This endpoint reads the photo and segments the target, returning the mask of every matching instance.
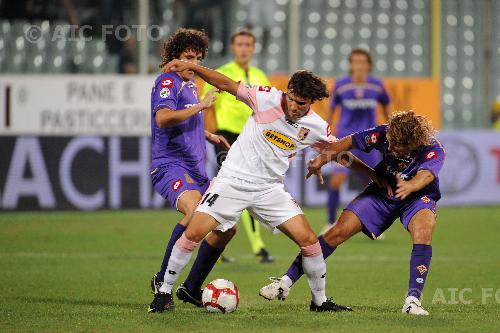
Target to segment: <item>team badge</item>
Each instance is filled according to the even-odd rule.
[[[300,129],[298,135],[298,139],[302,141],[302,140],[306,140],[305,139],[308,135],[310,133],[310,129],[304,127],[300,127],[302,128]]]
[[[424,265],[420,265],[416,267],[416,268],[420,274],[421,275],[425,274],[428,270],[426,266]]]
[[[259,86],[258,89],[260,91],[269,92],[271,91],[271,87],[269,86]]]
[[[427,152],[426,159],[427,160],[435,159],[439,156],[437,156],[437,152],[434,150],[430,151],[428,154]]]
[[[193,179],[191,177],[188,173],[185,173],[184,176],[187,183],[194,183]]]
[[[421,196],[421,201],[425,203],[429,203],[430,201],[430,200],[427,196],[423,196],[422,198]]]
[[[173,87],[173,83],[174,83],[172,79],[168,78],[164,79],[161,83],[162,87],[171,88]]]
[[[177,179],[171,186],[172,190],[175,192],[176,192],[182,187],[183,183],[181,179]]]
[[[160,97],[163,98],[168,98],[170,95],[170,89],[168,88],[162,88],[160,92]]]
[[[398,164],[399,169],[404,170],[407,166],[405,163],[401,162]]]
[[[374,145],[378,142],[380,133],[378,132],[374,132],[369,135],[365,136],[365,143],[368,145]]]

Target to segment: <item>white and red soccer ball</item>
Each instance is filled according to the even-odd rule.
[[[237,309],[239,302],[239,294],[238,290],[236,286],[233,282],[223,279],[216,279],[209,283],[204,289],[202,295],[202,299],[203,305],[209,312],[228,313],[235,311]]]

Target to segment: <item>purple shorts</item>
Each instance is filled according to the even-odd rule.
[[[188,169],[178,165],[170,165],[168,166],[160,167],[156,168],[151,172],[152,182],[156,191],[170,203],[171,207],[177,209],[177,200],[184,191],[191,190],[195,190],[199,192],[203,195],[210,183],[208,177],[195,174],[189,171]]]
[[[408,231],[408,226],[413,216],[419,211],[423,209],[428,209],[435,213],[436,211],[436,202],[432,199],[425,195],[421,197],[408,199],[403,201],[395,198],[390,198],[376,190],[374,190],[373,185],[367,187],[363,192],[350,202],[345,209],[354,213],[360,220],[363,225],[363,232],[370,238],[375,239],[391,226],[395,220],[399,217],[402,224]]]
[[[372,168],[373,168],[379,163],[381,159],[379,151],[373,150],[368,153],[362,151],[357,149],[353,149],[349,151],[366,164]],[[332,163],[331,173],[343,173],[348,174],[352,170],[337,163]]]

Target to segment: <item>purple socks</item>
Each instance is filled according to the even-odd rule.
[[[202,285],[208,275],[213,268],[224,249],[212,247],[205,239],[201,244],[196,258],[191,269],[187,278],[184,284],[189,291],[194,293],[198,293],[201,288],[202,290]]]
[[[425,283],[427,275],[429,270],[432,253],[432,246],[423,244],[414,244],[413,249],[411,254],[410,267],[410,276],[409,281],[408,296],[413,296],[420,299]]]

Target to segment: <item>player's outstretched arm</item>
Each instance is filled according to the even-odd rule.
[[[217,145],[221,146],[224,150],[228,151],[229,150],[231,146],[227,140],[221,135],[214,134],[205,130],[205,136],[206,140],[213,144],[213,145]]]
[[[321,167],[332,160],[336,160],[341,153],[344,153],[351,149],[353,144],[352,136],[348,136],[340,140],[332,143],[329,143],[326,147],[322,149],[320,154],[313,159],[309,161],[308,166],[308,172],[305,178],[309,178],[313,174],[319,177],[321,185],[323,182],[323,178],[321,174]]]
[[[321,151],[320,155],[316,156],[313,160],[310,161],[309,165],[309,169],[314,171],[321,168],[322,166],[331,161],[336,160],[341,153],[345,153],[352,148],[353,144],[352,135],[348,135],[350,136],[345,137],[338,141],[329,144]],[[315,172],[313,172],[307,175],[306,178],[307,178]]]
[[[220,90],[225,91],[231,94],[236,96],[237,91],[239,86],[239,83],[220,73],[214,70],[201,66],[185,61],[174,59],[165,65],[162,69],[165,72],[174,71],[179,72],[185,70],[192,70],[199,76],[208,83]]]
[[[174,111],[167,108],[159,109],[155,114],[155,120],[159,128],[164,128],[177,125],[182,122],[191,117],[199,112],[211,107],[215,100],[215,91],[209,91],[201,103],[197,104],[193,106],[182,110],[178,110]]]

